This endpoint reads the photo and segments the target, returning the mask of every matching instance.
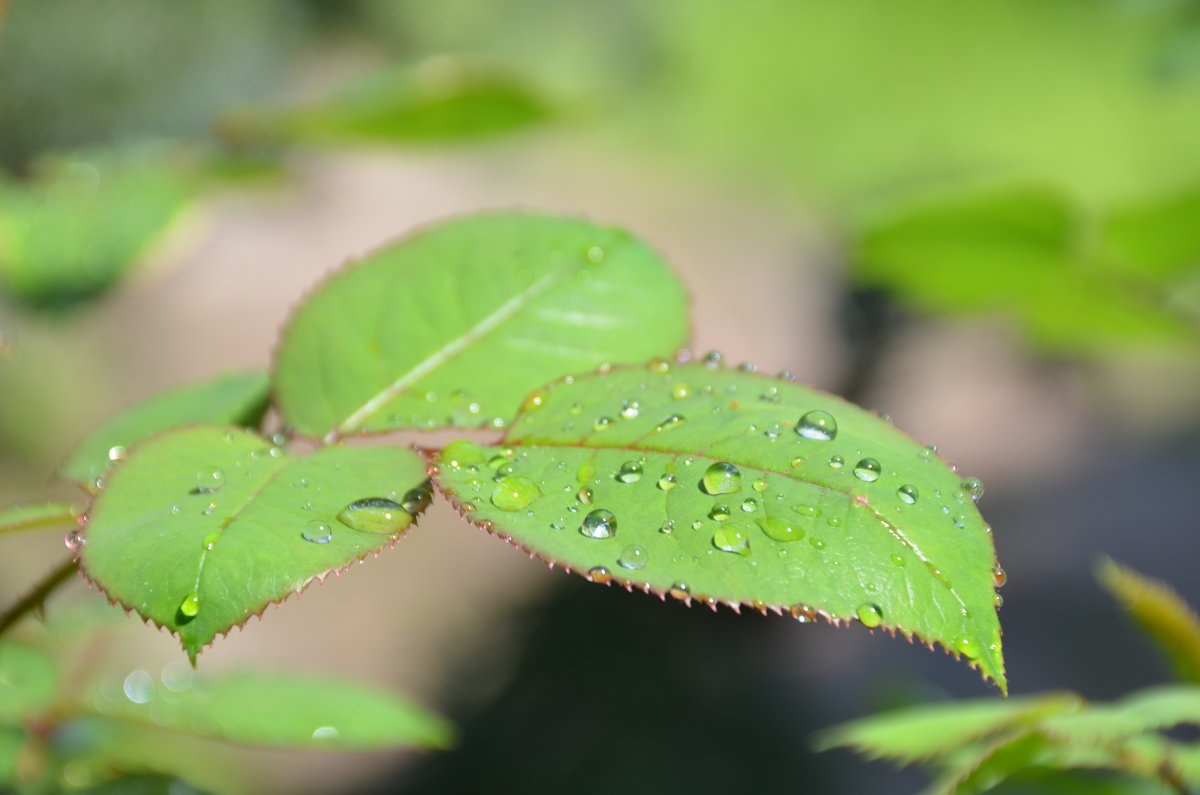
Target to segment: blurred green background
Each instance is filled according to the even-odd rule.
[[[350,0],[10,0],[0,36],[0,504],[66,495],[52,475],[74,442],[112,411],[158,390],[222,372],[269,364],[274,335],[292,305],[322,274],[425,221],[478,208],[518,206],[579,214],[628,227],[664,252],[692,291],[696,345],[839,392],[879,410],[989,484],[983,507],[1010,579],[1002,616],[1014,693],[1061,686],[1105,698],[1168,675],[1092,582],[1090,567],[1102,553],[1169,580],[1198,604],[1193,490],[1200,468],[1200,3],[1192,0],[796,0],[611,2]],[[863,632],[688,610],[563,578],[436,510],[400,548],[219,643],[200,663],[222,669],[243,661],[336,672],[406,690],[444,708],[465,727],[462,750],[441,755],[298,756],[215,749],[247,791],[728,791],[763,787],[849,793],[916,790],[920,777],[809,749],[811,731],[893,704],[985,692],[970,672],[935,654]],[[8,602],[63,554],[59,537],[6,538],[0,596]],[[144,668],[177,658],[174,641],[129,621],[112,665]]]

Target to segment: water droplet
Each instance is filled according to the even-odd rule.
[[[636,418],[639,414],[639,403],[636,401],[624,401],[621,409],[619,413],[619,416],[624,419],[631,419]]]
[[[969,659],[975,660],[979,655],[979,645],[973,640],[966,637],[962,637],[957,640],[954,646],[957,651]]]
[[[998,592],[994,594],[994,603],[997,610],[1002,607],[1004,603],[1004,597]]]
[[[661,490],[668,491],[674,488],[677,484],[676,476],[672,473],[665,473],[657,480],[657,487]]]
[[[582,403],[578,402],[572,404],[569,408],[569,414],[577,415],[581,413],[584,407]]]
[[[824,540],[816,537],[812,537],[810,541],[811,546],[818,550],[822,550],[825,548],[825,544]]]
[[[576,481],[582,485],[585,485],[591,481],[594,475],[594,467],[591,461],[587,461],[578,468],[576,475]]]
[[[866,482],[873,482],[879,478],[881,471],[881,466],[878,461],[872,458],[864,458],[857,463],[853,470],[855,476],[860,480]]]
[[[739,365],[738,370],[745,373],[753,373],[757,371],[757,366],[752,362],[748,361],[744,361]]]
[[[705,366],[711,368],[716,368],[720,366],[723,360],[723,355],[718,351],[714,350],[705,354],[702,361]]]
[[[350,503],[337,514],[338,521],[354,530],[372,533],[395,534],[407,527],[412,518],[400,504],[386,498],[373,497],[357,500]]]
[[[546,403],[546,394],[540,389],[529,394],[522,403],[522,410],[526,412],[531,412],[541,408]]]
[[[668,373],[671,369],[671,364],[668,360],[660,358],[650,360],[647,366],[648,369],[654,372],[663,373]]]
[[[710,510],[708,514],[709,518],[718,521],[724,521],[728,519],[730,515],[730,511],[728,506],[723,504],[715,504]]]
[[[967,493],[973,500],[977,501],[984,495],[984,483],[978,478],[973,477],[964,479],[961,484],[963,491]]]
[[[626,461],[620,468],[615,476],[616,481],[627,484],[636,482],[640,480],[643,472],[643,468],[641,464],[635,461]]]
[[[127,452],[125,447],[120,445],[116,445],[109,448],[107,455],[109,461],[115,463],[124,460],[127,456]]]
[[[844,458],[839,455],[835,455],[830,458],[828,464],[832,468],[839,469],[844,466]]]
[[[936,458],[938,451],[937,445],[929,444],[924,447],[921,452],[921,458],[924,460],[929,461]]]
[[[758,507],[758,503],[756,499],[752,498],[747,498],[742,502],[741,509],[745,512],[754,512]]]
[[[659,532],[666,535],[669,535],[673,533],[675,528],[675,520],[665,520],[659,528]]]
[[[1001,566],[995,565],[992,570],[993,583],[996,588],[1001,588],[1007,583],[1007,574]]]
[[[818,517],[822,514],[822,510],[816,507],[804,504],[797,504],[792,506],[792,511],[803,516]]]
[[[840,526],[842,522],[841,518],[837,517],[831,517],[827,519],[827,525],[834,527]]]
[[[503,466],[510,463],[509,458],[502,454],[497,454],[488,460],[488,466],[493,469],[498,469]]]
[[[597,432],[605,431],[611,426],[612,422],[611,418],[605,417],[598,417],[593,424],[593,430]]]
[[[749,535],[745,529],[737,525],[724,525],[717,529],[712,538],[712,545],[722,551],[748,556],[750,552],[750,546]]]
[[[778,403],[780,400],[779,389],[774,386],[770,386],[759,396],[760,400],[770,403]]]
[[[610,570],[603,566],[598,566],[589,570],[588,575],[589,581],[600,584],[609,584],[612,580],[612,576]]]
[[[656,431],[665,431],[676,427],[686,420],[684,416],[677,414],[672,414],[660,422],[656,427]]]
[[[919,492],[917,488],[910,484],[904,484],[897,491],[897,495],[902,502],[909,504],[915,504],[919,496]]]
[[[217,507],[216,502],[209,502],[205,508],[203,509],[202,514],[207,516],[212,515],[215,511]]]
[[[670,596],[678,600],[684,600],[690,597],[690,588],[686,583],[680,582],[676,582],[669,588],[668,592]]]
[[[213,550],[220,538],[220,533],[211,533],[205,537],[202,543],[203,549],[207,551]]]
[[[401,506],[406,512],[412,516],[416,516],[427,508],[431,502],[432,496],[431,488],[427,483],[409,490],[401,498]],[[476,489],[480,486],[479,481],[473,481],[476,485]]]
[[[618,564],[625,569],[636,570],[642,569],[648,563],[648,553],[643,546],[636,545],[629,545],[624,548],[618,558]]]
[[[179,612],[188,619],[193,618],[198,614],[201,601],[198,593],[193,592],[183,599],[179,607]]]
[[[701,484],[705,493],[713,496],[738,492],[741,488],[742,480],[741,474],[737,467],[727,462],[716,462],[709,466],[702,478]]]
[[[891,558],[894,564],[898,566],[905,566],[905,560],[903,556],[897,553],[892,555]]]
[[[805,463],[805,459],[802,457],[794,457],[789,463],[791,468],[795,468],[800,466]]]
[[[576,498],[580,503],[591,506],[594,495],[594,491],[590,487],[582,486],[576,493]]]
[[[616,534],[617,528],[617,519],[612,512],[602,509],[596,509],[587,514],[578,531],[586,537],[600,539],[610,538]]]
[[[753,482],[753,488],[755,491],[760,493],[765,492],[768,486],[766,479],[759,479]]]
[[[585,256],[588,262],[592,264],[600,264],[605,258],[606,254],[604,249],[596,244],[588,248],[585,253]]]
[[[835,418],[828,412],[821,410],[814,410],[808,412],[801,417],[795,427],[796,433],[805,438],[816,441],[831,441],[836,437],[838,429]]]
[[[305,540],[313,543],[324,544],[332,540],[332,529],[330,524],[320,520],[309,522],[301,532],[301,537]]]
[[[490,497],[491,503],[501,510],[508,512],[520,511],[541,497],[542,493],[536,482],[526,476],[512,475],[499,479]]]
[[[879,605],[872,603],[865,603],[856,608],[856,614],[861,623],[870,628],[878,627],[883,622],[883,613]]]
[[[219,469],[207,469],[196,473],[196,481],[195,493],[211,493],[219,491],[226,484],[226,475]]]
[[[686,399],[691,393],[690,387],[684,383],[677,383],[672,386],[671,394],[672,398],[677,401]]]
[[[805,535],[804,530],[786,519],[775,517],[759,518],[756,523],[768,537],[776,541],[789,542],[802,539]]]

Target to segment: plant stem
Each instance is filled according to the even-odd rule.
[[[42,605],[48,596],[68,579],[78,568],[78,561],[72,557],[47,573],[34,588],[0,615],[0,635],[2,635],[26,614]]]

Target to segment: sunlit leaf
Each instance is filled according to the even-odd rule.
[[[88,510],[80,559],[86,574],[112,598],[178,635],[191,658],[216,637],[321,577],[392,543],[427,502],[424,462],[409,449],[325,447],[306,457],[294,458],[241,428],[193,427],[166,432],[132,448],[126,461],[114,469]]]
[[[259,746],[363,750],[407,746],[448,747],[454,732],[444,720],[390,693],[343,681],[275,672],[265,673],[242,672],[215,677],[189,676],[190,672],[177,672],[158,681],[142,670],[131,673],[121,686],[101,687],[95,702],[102,714],[153,727],[160,727],[183,733]]]
[[[1171,685],[1142,690],[1112,704],[1094,704],[1073,715],[1054,716],[1042,722],[1042,729],[1051,735],[1075,744],[1093,744],[1116,741],[1147,731],[1169,728],[1181,724],[1200,724],[1200,687],[1187,685]]]
[[[287,327],[276,361],[275,394],[287,422],[305,435],[335,437],[359,432],[411,428],[500,426],[515,414],[524,393],[555,377],[608,362],[637,360],[673,353],[686,338],[685,295],[672,274],[655,252],[623,231],[568,218],[518,213],[500,213],[463,218],[434,226],[382,250],[335,275],[300,306]]]
[[[0,511],[0,534],[11,532],[57,526],[73,523],[82,511],[80,507],[62,503],[52,503],[50,504],[36,504],[17,506]]]
[[[58,678],[57,664],[51,656],[35,648],[10,641],[0,641],[0,724],[19,722],[20,718],[48,705],[53,697]]]
[[[1191,192],[1120,210],[1112,214],[1101,231],[1107,250],[1118,257],[1122,266],[1138,274],[1155,278],[1169,277],[1183,270],[1200,268],[1200,189]]]
[[[151,397],[114,416],[86,437],[77,447],[60,472],[63,477],[83,483],[91,484],[124,455],[128,447],[152,434],[185,424],[233,424],[249,427],[259,424],[267,406],[269,386],[268,377],[263,371],[223,376],[190,385]]]
[[[442,451],[436,482],[473,521],[552,562],[607,581],[681,598],[790,611],[804,619],[821,615],[838,622],[852,620],[940,643],[1005,688],[994,586],[999,575],[990,534],[971,497],[976,481],[962,481],[944,462],[884,420],[835,397],[783,380],[701,366],[657,364],[565,379],[527,396],[522,412],[499,445],[474,449],[457,442]]]
[[[1200,683],[1200,620],[1189,606],[1165,583],[1144,577],[1129,569],[1106,560],[1099,568],[1097,575],[1103,585],[1122,605],[1166,655],[1179,678],[1194,683]]]
[[[46,308],[65,308],[94,297],[116,284],[143,256],[180,213],[193,193],[188,176],[165,157],[98,151],[46,159],[28,184],[0,178],[0,289],[24,304]]]

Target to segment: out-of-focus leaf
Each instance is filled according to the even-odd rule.
[[[791,612],[799,618],[859,622],[939,643],[1005,688],[994,584],[997,568],[991,535],[960,477],[932,453],[882,419],[836,397],[783,380],[698,365],[673,366],[661,360],[649,366],[567,378],[530,394],[506,436],[496,446],[480,447],[462,441],[444,448],[435,481],[471,520],[548,561],[587,574],[593,581],[612,582],[682,599]]]
[[[17,764],[20,752],[27,740],[25,732],[19,728],[0,727],[0,788],[15,783]]]
[[[290,674],[244,672],[211,677],[173,677],[159,682],[142,670],[129,674],[121,688],[101,688],[94,702],[102,715],[193,735],[258,746],[363,750],[406,746],[449,747],[454,733],[448,722],[390,693],[342,681]]]
[[[901,709],[861,719],[823,732],[816,741],[820,751],[835,747],[853,747],[870,757],[891,759],[904,763],[945,756],[966,744],[992,734],[1009,731],[1014,727],[1027,726],[1048,715],[1074,712],[1083,705],[1075,694],[1063,693],[1003,700],[980,699]]]
[[[110,597],[178,635],[192,660],[211,640],[312,582],[394,542],[427,503],[425,463],[409,449],[384,447],[362,448],[325,447],[308,456],[295,459],[260,438],[241,429],[202,426],[172,430],[132,447],[127,460],[112,471],[88,511],[81,554],[82,568]]]
[[[1101,583],[1122,605],[1165,654],[1180,679],[1194,683],[1200,683],[1200,620],[1189,606],[1167,584],[1143,576],[1107,559],[1099,567],[1097,575]]]
[[[160,394],[138,403],[110,419],[94,431],[79,444],[59,473],[64,477],[82,483],[91,484],[124,455],[126,448],[152,434],[185,424],[234,424],[246,427],[257,426],[268,404],[269,379],[265,372],[253,372],[218,377]]]
[[[261,138],[319,143],[368,142],[393,143],[433,143],[493,135],[520,129],[545,120],[551,113],[547,102],[524,80],[444,56],[430,59],[415,68],[392,68],[354,82],[325,99],[299,109],[231,118],[224,128],[233,141]]]
[[[80,507],[68,504],[55,503],[17,506],[0,511],[0,534],[11,532],[57,526],[74,522],[82,511]]]
[[[274,373],[275,396],[285,420],[302,434],[335,438],[362,431],[379,432],[405,428],[501,426],[514,415],[524,394],[561,374],[589,369],[606,362],[633,361],[674,353],[687,338],[686,298],[674,275],[650,248],[624,231],[568,218],[521,213],[498,213],[461,218],[428,228],[336,274],[297,309],[284,333]]]
[[[58,679],[58,670],[55,661],[50,655],[29,646],[9,641],[0,641],[0,724],[17,722],[20,718],[49,704],[53,697]]]
[[[0,289],[19,302],[38,308],[67,308],[100,294],[117,283],[138,262],[184,208],[192,194],[191,177],[168,157],[98,151],[44,159],[39,165],[32,180],[26,183],[0,178]]]
[[[1113,212],[1102,229],[1102,239],[1107,248],[1120,262],[1123,267],[1140,275],[1158,279],[1172,276],[1184,270],[1200,269],[1200,188],[1191,192],[1150,203]]]
[[[1095,352],[1138,343],[1180,345],[1200,342],[1200,328],[1168,309],[1163,296],[1134,289],[1096,260],[1087,248],[1085,230],[1064,198],[1047,191],[1016,188],[981,194],[955,195],[895,214],[864,229],[852,254],[859,278],[866,283],[887,287],[922,311],[960,315],[993,311],[1017,320],[1034,343],[1056,351]]]
[[[1098,744],[1115,741],[1147,731],[1165,729],[1185,723],[1200,725],[1200,687],[1188,685],[1169,685],[1143,690],[1110,705],[1094,704],[1075,714],[1052,716],[1043,721],[1040,728],[1047,733],[1074,744]]]

